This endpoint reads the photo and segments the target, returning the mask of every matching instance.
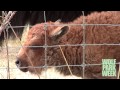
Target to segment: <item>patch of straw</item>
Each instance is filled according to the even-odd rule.
[[[67,66],[69,71],[72,76],[73,76],[73,74],[69,66],[66,58],[60,45],[59,46],[59,47],[61,51],[62,54]]]

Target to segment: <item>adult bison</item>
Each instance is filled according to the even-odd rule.
[[[66,64],[60,49],[58,45],[67,45],[65,46],[61,46],[62,49],[67,61],[69,65],[82,65],[80,66],[70,66],[71,72],[72,70],[73,75],[80,76],[82,77],[83,69],[82,69],[85,62],[85,67],[84,78],[117,78],[115,77],[102,77],[101,70],[102,70],[101,65],[89,65],[92,64],[100,64],[102,63],[102,59],[116,59],[117,64],[120,60],[120,46],[118,45],[105,45],[108,44],[119,44],[120,42],[120,26],[100,25],[91,25],[85,26],[85,29],[83,29],[83,26],[77,24],[82,24],[83,22],[87,24],[120,24],[120,12],[118,11],[105,11],[107,12],[102,12],[100,13],[96,12],[84,17],[82,16],[81,16],[72,22],[66,23],[50,22],[38,24],[34,26],[30,29],[28,34],[27,39],[23,46],[20,50],[17,56],[17,58],[16,65],[24,72],[30,71],[31,73],[35,73],[36,70],[39,74],[45,69],[43,68],[33,68],[32,66],[38,67],[41,66],[41,67],[46,65],[49,66],[57,66],[66,65]],[[64,67],[56,67],[56,69],[60,72],[65,75],[70,75],[70,73],[67,66],[62,66]],[[84,40],[86,44],[85,49],[81,46],[84,44]],[[47,44],[47,49],[44,48],[46,47],[41,47]],[[105,44],[103,45],[92,45],[94,44]],[[42,46],[40,47],[31,47],[33,46]],[[46,57],[45,54],[45,49],[46,51]],[[117,67],[117,72],[118,70],[118,65]],[[22,68],[22,67],[26,67],[27,68]],[[73,46],[71,46],[69,45],[73,45]],[[74,46],[74,45],[78,45],[76,46]]]

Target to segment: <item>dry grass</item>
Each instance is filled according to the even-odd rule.
[[[17,68],[15,64],[16,56],[20,48],[17,46],[20,46],[20,44],[19,40],[15,39],[17,40],[9,40],[8,44],[9,50],[9,55],[10,71],[10,79],[38,79],[38,78],[37,76],[32,74],[28,72],[26,73],[22,72]],[[81,79],[80,77],[72,76],[67,76],[61,75],[58,71],[57,73],[53,67],[52,69],[48,69],[47,71],[42,73],[40,76],[41,79]],[[7,79],[7,55],[6,48],[4,48],[5,44],[4,46],[3,44],[3,48],[0,48],[0,79]],[[23,43],[26,37],[25,37],[27,33],[26,31],[25,33],[24,31],[22,40],[21,42]],[[28,31],[29,27],[27,30]]]

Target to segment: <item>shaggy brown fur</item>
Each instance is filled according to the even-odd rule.
[[[47,41],[47,45],[51,46],[54,45],[76,44],[82,44],[83,42],[83,28],[81,25],[77,26],[48,26],[47,29],[46,33],[47,37],[46,39]],[[120,26],[107,26],[103,25],[99,26],[95,25],[90,25],[85,27],[85,43],[88,44],[105,44],[103,43],[112,44],[119,44],[120,42]],[[85,64],[101,64],[102,59],[106,58],[107,59],[115,59],[118,63],[120,60],[120,46],[115,46],[105,45],[99,46],[101,45],[91,46],[86,46],[85,49]],[[18,59],[21,63],[20,67],[25,66],[31,66],[29,59],[33,62],[33,66],[44,66],[45,64],[44,51],[46,50],[42,47],[38,48],[29,47],[31,48],[21,48],[21,49],[18,54]],[[112,11],[109,12],[93,13],[85,17],[85,23],[88,24],[120,24],[120,12]],[[31,28],[31,29],[28,34],[28,35],[27,39],[23,46],[43,46],[45,43],[45,36],[44,23],[40,24],[38,24]],[[83,61],[83,47],[81,46],[63,46],[62,49],[69,65],[82,65]],[[65,61],[62,55],[59,47],[48,47],[47,50],[47,65],[49,66],[53,66],[66,65]],[[102,77],[101,70],[102,70],[101,65],[97,66],[86,66],[85,69],[85,77],[83,78],[108,78],[106,77]],[[70,67],[73,74],[77,76],[82,76],[82,67],[78,66],[73,66],[71,67]],[[68,69],[68,67],[58,67],[56,69],[65,75],[70,75],[70,73]],[[83,17],[81,16],[74,21],[66,24],[82,24],[83,22]],[[25,71],[29,70],[30,72],[34,73],[34,69],[30,68],[26,69],[28,70],[23,69],[20,70]],[[45,69],[35,69],[40,73]],[[46,24],[52,25],[56,24],[53,22],[49,22]],[[62,32],[58,32],[56,31],[61,31]],[[118,67],[117,65],[117,69],[118,71]],[[27,55],[25,53],[26,51]],[[117,77],[112,77],[115,78]]]

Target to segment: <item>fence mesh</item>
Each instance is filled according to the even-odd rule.
[[[53,26],[48,24],[47,23],[46,13],[44,10],[44,20],[45,24],[44,28],[45,32],[45,45],[43,46],[31,46],[34,47],[43,47],[45,48],[44,55],[43,60],[44,58],[45,64],[44,66],[37,66],[35,67],[31,66],[28,68],[44,68],[45,70],[45,78],[46,78],[51,74],[47,73],[47,69],[50,67],[58,67],[56,68],[65,67],[72,67],[70,66],[78,67],[82,67],[82,78],[85,78],[85,68],[88,66],[101,66],[102,64],[103,63],[98,64],[90,63],[91,64],[86,64],[85,61],[86,56],[85,55],[85,48],[88,46],[106,46],[104,45],[109,46],[115,46],[119,47],[120,45],[120,44],[114,44],[116,43],[110,44],[106,43],[100,44],[87,44],[86,41],[86,33],[85,35],[86,31],[86,27],[89,26],[95,25],[96,26],[108,26],[113,27],[120,26],[120,24],[94,24],[90,23],[92,24],[87,24],[86,21],[85,14],[84,16],[84,11],[81,11],[83,15],[82,14],[83,18],[83,21],[82,22],[84,23],[80,24],[68,24],[66,25],[73,26],[79,26],[81,27],[82,25],[83,31],[83,43],[79,44],[71,44],[57,45],[53,45],[49,46],[47,43],[47,39],[46,32],[48,26]],[[9,28],[13,30],[16,28],[22,28],[27,26],[11,26],[10,22],[10,18],[5,18],[3,17],[8,17],[11,12],[11,16],[14,12],[15,15],[15,12],[13,11],[11,11],[7,13],[4,11],[3,10],[3,15],[1,16],[2,18],[3,23],[1,23],[1,27],[3,25],[5,29],[6,30],[2,29],[0,30],[3,30],[5,37],[5,43],[6,41],[5,47],[1,47],[1,51],[0,52],[1,56],[0,57],[1,57],[0,74],[1,78],[3,78],[3,79],[7,77],[7,79],[10,79],[11,77],[11,73],[14,73],[15,70],[19,70],[18,69],[15,65],[12,64],[16,64],[13,62],[17,59],[16,58],[12,56],[16,56],[19,50],[19,49],[23,47],[22,44],[17,45],[15,46],[9,45],[8,37],[9,33],[8,33],[9,31],[8,30]],[[47,49],[51,47],[60,47],[58,46],[63,47],[77,47],[82,46],[83,51],[82,56],[83,56],[83,60],[81,65],[77,64],[79,65],[69,65],[65,64],[67,65],[52,66],[48,66],[47,63],[48,56],[47,55]],[[57,26],[61,26],[66,24],[62,24],[61,25],[57,25]],[[20,42],[22,41],[18,40],[19,43],[22,43]],[[26,47],[31,47],[29,46],[23,46]],[[16,34],[16,38],[18,38],[17,36]],[[20,68],[24,68],[26,67],[22,67]],[[5,73],[7,74],[3,74],[3,72]],[[7,61],[5,60],[6,58],[7,60]],[[40,78],[38,74],[39,79]],[[115,63],[118,64],[120,63]],[[31,25],[30,27],[32,27]],[[13,17],[14,19],[14,16]]]

